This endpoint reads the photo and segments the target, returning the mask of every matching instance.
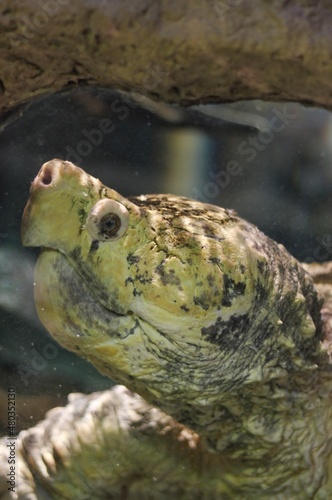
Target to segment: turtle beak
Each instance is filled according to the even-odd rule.
[[[23,213],[21,231],[21,239],[24,246],[43,246],[57,249],[64,248],[64,243],[69,242],[74,238],[78,231],[78,224],[77,211],[74,207],[87,184],[96,190],[100,189],[100,182],[87,174],[81,169],[70,162],[54,159],[44,164],[32,183],[30,190],[30,197]]]
[[[31,235],[31,225],[32,227],[31,218],[31,213],[32,205],[30,200],[28,200],[23,212],[21,228],[21,240],[23,245],[26,246],[34,246],[32,242]]]
[[[21,238],[23,246],[43,246],[45,242],[43,236],[45,223],[49,218],[52,212],[47,213],[47,206],[51,205],[47,202],[47,198],[51,201],[53,191],[61,184],[61,172],[63,162],[60,160],[56,159],[44,164],[31,185],[30,192],[30,197],[25,207],[22,218],[21,233]]]

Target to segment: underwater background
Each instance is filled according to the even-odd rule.
[[[29,195],[29,186],[42,164],[55,157],[71,161],[125,196],[149,193],[173,193],[234,209],[272,238],[281,243],[302,262],[332,260],[332,114],[321,110],[307,108],[295,103],[274,104],[256,101],[214,106],[197,106],[186,109],[151,102],[145,97],[102,89],[87,89],[83,87],[33,101],[7,113],[0,123],[0,432],[6,433],[8,387],[15,387],[17,394],[18,430],[32,426],[52,407],[65,404],[68,392],[91,392],[109,387],[113,382],[102,376],[88,363],[63,349],[53,341],[39,321],[34,308],[33,291],[33,269],[39,250],[22,248],[20,240],[21,216]]]

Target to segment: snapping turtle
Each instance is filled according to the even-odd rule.
[[[99,369],[200,434],[210,453],[221,453],[231,465],[224,480],[237,485],[239,491],[250,491],[255,498],[261,494],[274,495],[287,491],[287,498],[327,498],[331,482],[332,423],[331,418],[331,362],[325,343],[320,314],[320,303],[311,278],[290,254],[232,211],[180,197],[167,195],[153,195],[125,198],[69,162],[53,160],[43,165],[31,187],[30,198],[23,214],[22,239],[24,245],[43,247],[35,271],[35,299],[39,317],[51,334],[64,346],[88,359]]]

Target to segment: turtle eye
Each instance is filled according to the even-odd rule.
[[[104,199],[99,201],[94,205],[89,214],[86,221],[85,227],[91,238],[98,241],[105,241],[114,240],[124,235],[127,229],[129,221],[129,213],[125,206],[114,200]]]
[[[104,235],[108,237],[112,237],[116,236],[118,232],[121,227],[121,220],[119,216],[115,213],[108,213],[102,217],[99,224],[100,230],[101,235]]]

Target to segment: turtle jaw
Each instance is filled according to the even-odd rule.
[[[89,284],[81,278],[66,256],[56,250],[44,248],[41,253],[36,264],[34,280],[35,284],[34,291],[36,308],[40,320],[51,335],[59,344],[85,358],[94,364],[99,371],[140,394],[147,399],[151,398],[148,380],[161,370],[158,357],[145,347],[146,338],[152,329],[134,314],[119,314],[105,307],[97,300],[89,288]],[[147,327],[148,333],[144,331]]]

